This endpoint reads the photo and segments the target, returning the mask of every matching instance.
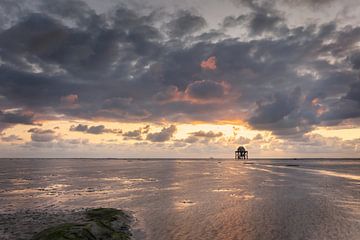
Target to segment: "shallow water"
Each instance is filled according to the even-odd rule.
[[[356,240],[360,239],[360,161],[356,160],[249,160],[245,161],[223,160],[128,160],[106,159],[0,159],[0,213],[2,221],[0,225],[0,238],[22,239],[15,226],[9,224],[5,217],[19,211],[36,210],[45,210],[49,212],[78,209],[84,207],[113,207],[127,210],[135,216],[135,238],[140,239],[178,239],[308,239],[337,239]]]

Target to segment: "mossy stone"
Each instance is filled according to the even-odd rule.
[[[111,208],[100,208],[96,209],[91,209],[84,212],[85,220],[80,223],[71,223],[61,224],[57,226],[48,228],[35,235],[31,240],[106,240],[129,240],[131,236],[129,224],[130,222],[130,217],[123,212],[123,211]]]

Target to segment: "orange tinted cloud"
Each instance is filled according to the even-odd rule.
[[[61,102],[67,105],[71,105],[76,103],[78,99],[78,95],[74,94],[72,94],[65,96],[61,97]]]
[[[217,68],[216,63],[216,58],[217,57],[214,56],[210,57],[206,60],[202,61],[200,65],[202,69],[209,70],[215,70]]]

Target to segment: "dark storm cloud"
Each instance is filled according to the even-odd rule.
[[[60,79],[55,76],[49,76],[45,74],[32,73],[22,70],[17,70],[12,67],[0,66],[0,94],[4,95],[8,100],[19,106],[23,107],[23,106],[32,108],[53,106],[58,103],[61,97],[65,95],[70,88],[77,88],[75,84],[71,84],[64,79]],[[20,65],[19,68],[23,65]]]
[[[276,134],[284,136],[303,134],[320,125],[341,124],[345,120],[358,118],[359,67],[358,44],[360,40],[360,28],[353,26],[339,27],[333,22],[324,25],[308,24],[296,27],[288,27],[283,13],[276,9],[274,2],[242,0],[249,12],[239,16],[225,18],[223,25],[228,28],[240,24],[248,34],[248,39],[226,37],[224,28],[207,30],[205,18],[189,11],[182,11],[166,20],[157,17],[155,12],[140,13],[122,6],[100,15],[80,0],[63,1],[42,1],[39,8],[21,15],[5,29],[0,32],[0,55],[1,59],[0,74],[0,130],[19,123],[32,124],[34,116],[21,119],[5,115],[7,109],[26,109],[38,116],[50,118],[54,113],[86,120],[98,118],[129,122],[139,121],[156,122],[163,120],[178,122],[232,120],[241,120],[249,123],[253,128],[272,131]],[[147,140],[157,142],[168,141],[176,129],[166,128],[158,133],[141,132]],[[108,129],[104,126],[77,126],[72,130],[95,134],[111,132],[119,135],[120,130]],[[200,65],[210,59],[217,59],[214,66],[205,68]],[[139,138],[138,133],[127,133],[128,137]]]
[[[118,33],[109,30],[103,29],[98,32],[90,32],[89,30],[73,29],[65,26],[60,22],[46,15],[40,14],[31,14],[13,27],[3,32],[0,36],[0,43],[2,47],[2,52],[12,64],[17,63],[25,65],[30,65],[22,59],[25,58],[28,62],[37,64],[41,67],[48,67],[45,65],[52,64],[57,65],[72,74],[87,77],[97,73],[95,70],[107,70],[109,66],[116,56]],[[15,43],[12,39],[18,39]]]
[[[359,70],[360,68],[360,52],[357,52],[353,54],[350,57],[350,61],[354,69],[355,69]]]
[[[31,125],[35,125],[34,118],[35,114],[32,112],[28,112],[16,109],[15,110],[1,111],[0,109],[0,133],[5,129],[17,124]]]
[[[80,26],[91,24],[99,17],[95,13],[95,11],[90,8],[87,4],[79,0],[51,0],[53,1],[42,0],[41,2],[40,9],[49,14],[57,16],[63,18],[67,18],[75,20]]]
[[[350,86],[350,89],[347,94],[344,98],[345,99],[349,99],[355,101],[360,104],[360,81],[356,83],[355,83]]]
[[[220,98],[224,97],[225,93],[225,91],[224,86],[220,83],[213,81],[205,80],[201,80],[203,81],[196,81],[188,85],[188,87],[186,91],[189,95],[191,97],[201,99],[205,99]]]
[[[292,92],[288,94],[278,93],[274,94],[270,100],[269,98],[269,102],[265,102],[259,101],[257,104],[256,114],[251,118],[249,122],[255,125],[270,124],[275,123],[283,119],[299,107],[299,102],[301,94],[300,89],[298,88]]]
[[[11,0],[0,0],[0,29],[6,28],[10,25],[12,21],[16,21],[19,16],[23,16],[27,11],[27,5],[25,0],[19,0],[15,1]]]
[[[170,125],[172,126],[161,128],[163,129],[159,132],[153,133],[148,133],[146,139],[152,142],[165,142],[170,140],[177,129],[175,125]]]
[[[0,121],[1,123],[16,124],[20,124],[33,125],[34,123],[33,119],[35,114],[27,112],[23,112],[16,110],[17,111],[4,112],[0,110]]]
[[[312,108],[312,106],[303,99],[303,95],[300,88],[298,87],[287,93],[275,93],[270,98],[258,101],[255,113],[249,120],[250,125],[257,129],[268,130],[272,131],[273,133],[284,137],[294,135],[301,135],[313,129],[313,125],[320,123],[316,115],[316,110]]]
[[[285,23],[285,19],[282,17],[280,12],[276,10],[273,2],[271,1],[260,2],[256,1],[240,0],[239,3],[251,9],[250,13],[245,15],[233,16],[229,16],[225,17],[222,24],[224,28],[230,27],[234,27],[239,25],[243,25],[247,27],[249,31],[249,35],[254,36],[258,36],[264,33],[272,33],[276,35],[280,34],[282,35],[287,33],[288,29]]]
[[[200,30],[206,26],[206,20],[201,16],[195,15],[192,13],[188,11],[181,11],[177,13],[177,16],[166,25],[168,32],[171,37],[182,37]]]
[[[252,35],[260,34],[264,32],[273,31],[278,27],[279,23],[281,23],[282,19],[278,16],[274,14],[270,14],[265,12],[257,12],[252,15],[249,23],[249,27]]]

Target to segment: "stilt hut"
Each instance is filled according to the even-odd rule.
[[[246,147],[240,146],[235,152],[235,159],[248,159],[248,151],[244,148]]]

